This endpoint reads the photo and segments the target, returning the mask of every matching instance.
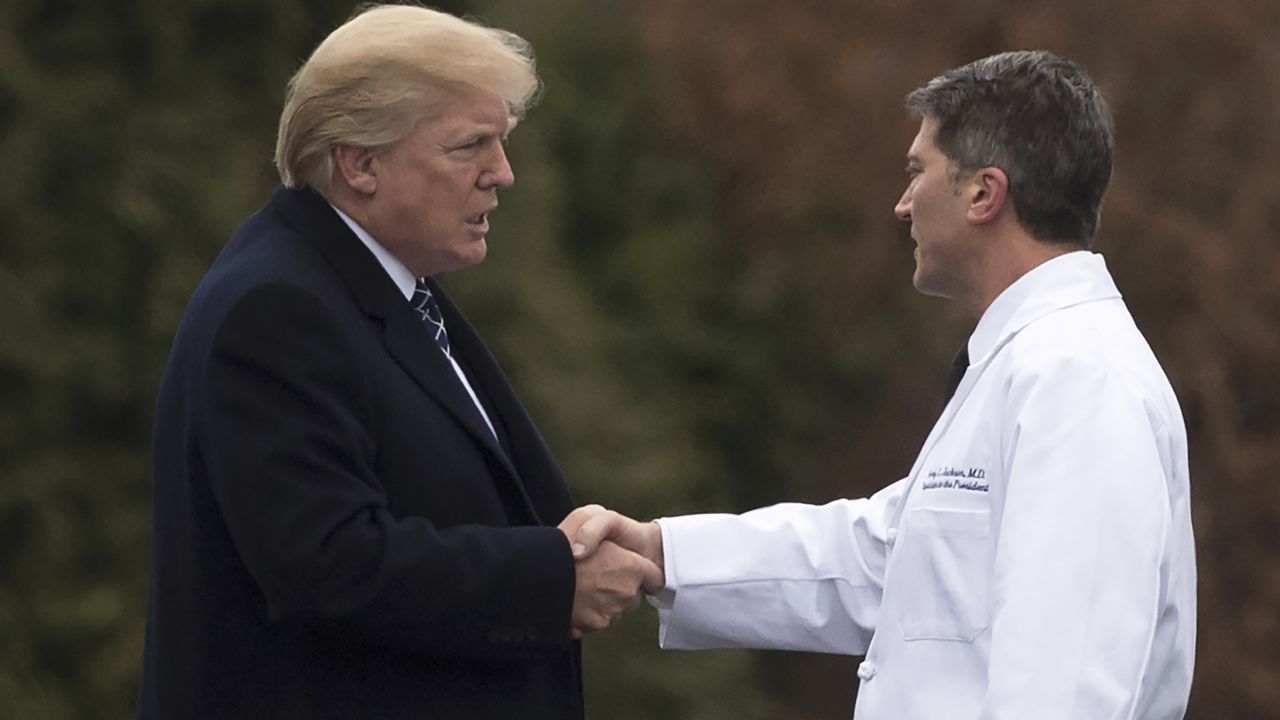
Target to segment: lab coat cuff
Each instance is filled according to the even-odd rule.
[[[665,579],[666,583],[663,588],[655,593],[647,595],[646,600],[658,611],[659,621],[659,647],[665,647],[667,633],[670,623],[670,616],[676,600],[676,585],[675,558],[672,548],[671,537],[663,517],[656,520],[661,532],[661,536]]]

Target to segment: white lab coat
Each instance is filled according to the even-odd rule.
[[[661,519],[668,586],[657,598],[662,648],[754,647],[865,655],[855,714],[857,720],[950,720],[1163,719],[1183,717],[1190,689],[1195,639],[1195,572],[1184,423],[1176,398],[1148,345],[1136,328],[1099,255],[1077,251],[1044,263],[1015,282],[987,309],[969,340],[970,368],[924,445],[909,475],[867,499],[841,500],[822,506],[783,504],[739,515],[699,515]]]

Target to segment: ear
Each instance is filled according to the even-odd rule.
[[[992,167],[978,169],[971,177],[969,183],[970,196],[966,216],[971,224],[986,224],[994,221],[999,217],[1008,197],[1008,177],[1002,169]]]
[[[331,149],[331,157],[342,181],[356,193],[362,195],[373,195],[377,188],[377,169],[376,158],[372,150],[347,144],[336,144]]]

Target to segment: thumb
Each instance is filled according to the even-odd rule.
[[[610,539],[620,533],[625,519],[620,515],[612,511],[605,511],[596,514],[579,526],[576,533],[570,538],[573,545],[574,557],[578,559],[583,559],[593,554],[601,542]]]
[[[607,511],[603,506],[596,504],[591,504],[574,509],[556,526],[563,532],[573,548],[573,554],[575,558],[582,556],[582,549],[576,545],[575,537],[580,527],[591,518]]]

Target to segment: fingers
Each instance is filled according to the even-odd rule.
[[[576,558],[580,559],[591,555],[602,541],[608,540],[612,541],[631,551],[647,556],[650,551],[648,534],[645,525],[617,512],[606,510],[595,514],[583,523],[572,537]]]
[[[608,539],[619,530],[619,525],[623,517],[610,511],[606,511],[596,514],[583,522],[571,538],[575,558],[583,559],[592,555],[600,543]]]
[[[661,532],[656,522],[642,523],[593,503],[576,509],[557,526],[569,540],[575,560],[577,580],[571,623],[571,636],[575,639],[606,628],[618,617],[638,606],[643,592],[656,593],[665,586]]]
[[[641,586],[646,594],[655,594],[661,590],[666,586],[665,575],[663,568],[652,562],[645,558],[642,576]]]
[[[572,541],[576,559],[581,560],[591,555],[602,541],[611,541],[637,554],[646,560],[642,577],[642,586],[646,592],[652,594],[662,589],[666,585],[661,529],[656,522],[639,522],[612,511],[605,511],[594,516],[581,525]]]
[[[609,627],[613,621],[635,606],[622,600],[617,600],[609,603],[606,609],[589,606],[579,607],[576,603],[571,622],[570,636],[578,640],[588,634],[601,631]]]
[[[577,562],[575,570],[577,580],[571,622],[571,635],[577,639],[587,633],[605,629],[619,616],[639,606],[641,598],[641,588],[648,584],[661,588],[661,571],[654,563],[612,542],[601,542],[593,554]]]
[[[621,616],[620,612],[616,615],[610,615],[598,612],[585,611],[574,615],[571,628],[571,636],[578,640],[586,635],[606,629],[616,617]]]

